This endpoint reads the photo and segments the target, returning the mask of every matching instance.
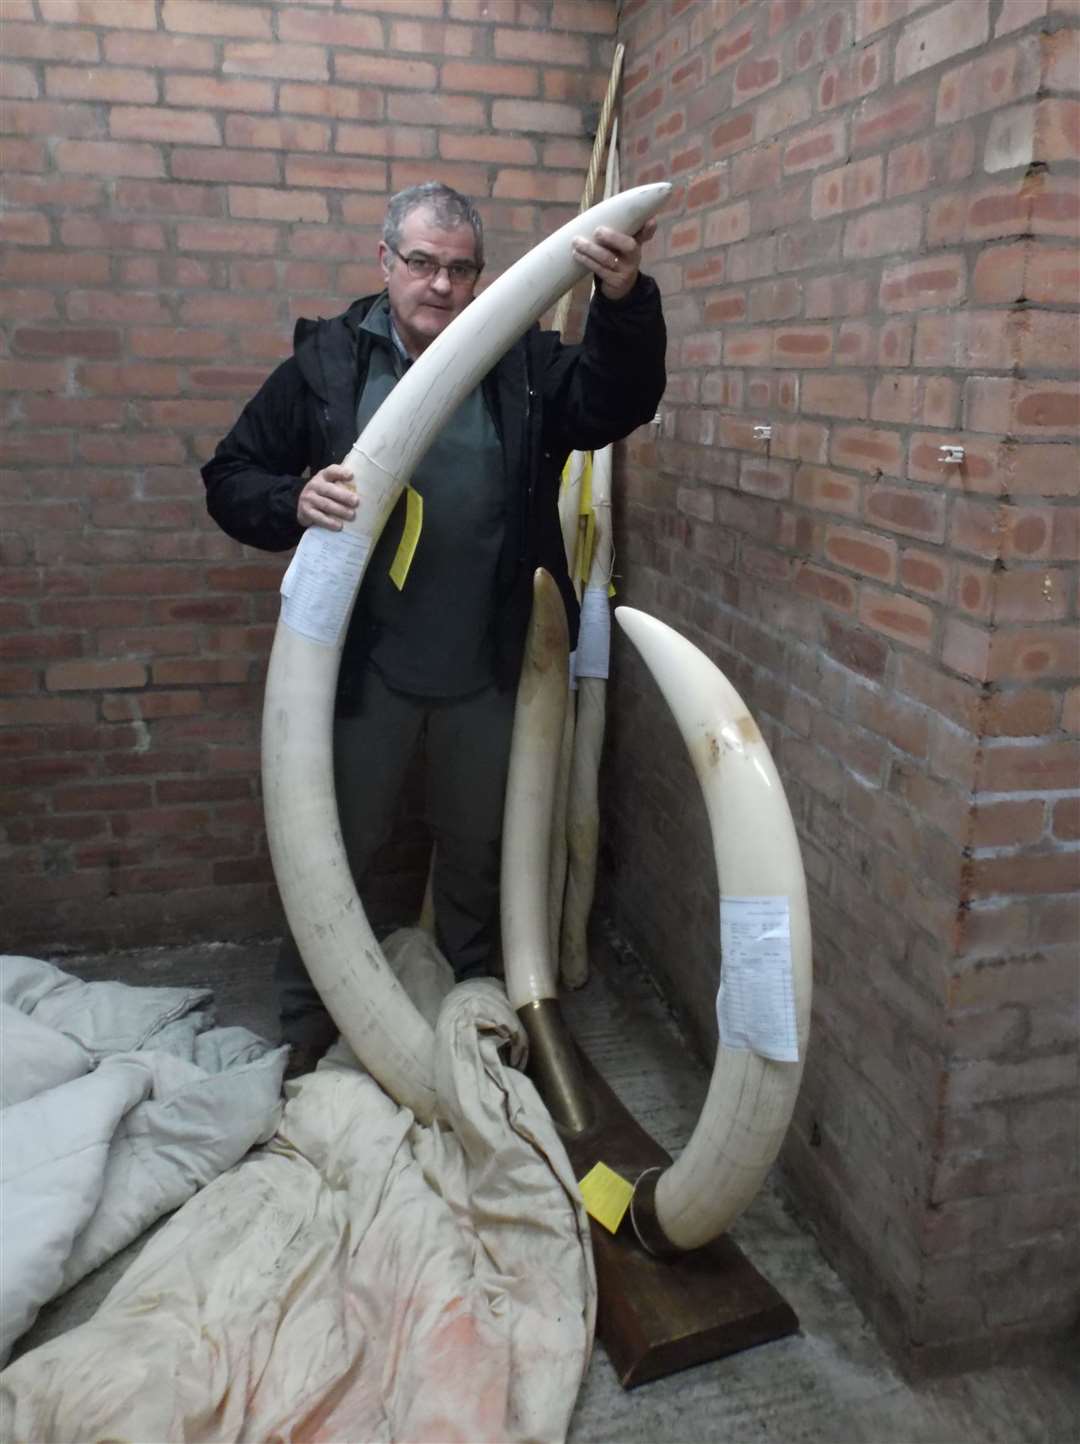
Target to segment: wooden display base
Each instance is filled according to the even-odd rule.
[[[637,1240],[628,1212],[615,1236],[590,1219],[598,1284],[597,1332],[625,1389],[786,1336],[798,1330],[798,1320],[792,1308],[726,1235],[698,1250],[664,1260],[648,1254]],[[577,1178],[602,1161],[632,1183],[649,1167],[666,1167],[672,1159],[636,1122],[581,1052],[592,1119],[586,1131],[563,1139]]]

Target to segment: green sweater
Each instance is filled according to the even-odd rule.
[[[501,443],[479,386],[468,395],[445,424],[412,478],[412,487],[423,497],[423,525],[404,587],[399,591],[389,574],[405,527],[406,504],[403,496],[376,545],[362,587],[363,600],[376,631],[369,658],[388,684],[401,692],[432,697],[460,697],[477,691],[494,681],[494,621],[496,573],[505,527],[505,491]],[[356,415],[358,435],[410,363],[391,331],[388,305],[384,296],[370,310],[360,327],[385,342],[374,347]]]

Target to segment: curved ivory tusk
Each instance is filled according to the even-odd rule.
[[[576,717],[566,815],[566,833],[568,860],[559,952],[561,979],[570,988],[582,987],[588,978],[587,928],[594,894],[599,835],[598,777],[605,727],[606,687],[606,657],[596,669],[605,675],[579,675],[577,682]],[[613,562],[611,511],[612,446],[608,446],[594,454],[592,470],[592,502],[595,520],[595,538],[582,621],[583,631],[593,623],[593,608],[604,608],[597,621],[610,627],[608,594]],[[586,669],[592,667],[591,646],[579,647],[579,660]]]
[[[555,777],[554,805],[551,832],[549,887],[549,928],[553,953],[557,958],[568,867],[567,810],[570,786],[576,721],[574,700],[572,695],[566,712]],[[580,505],[586,467],[590,460],[589,454],[574,450],[570,456],[566,478],[559,493],[559,514],[564,548],[572,585],[580,601],[581,590],[578,575],[578,551],[582,534]]]
[[[548,918],[548,868],[553,809],[552,782],[556,769],[568,696],[568,636],[565,609],[557,586],[549,574],[541,569],[535,573],[532,615],[515,708],[512,748],[504,807],[501,896],[501,926],[507,990],[511,1005],[516,1011],[529,1004],[557,997],[557,977],[553,959]]]
[[[390,971],[367,922],[351,876],[338,825],[332,766],[332,712],[345,626],[371,550],[402,489],[447,417],[522,332],[586,271],[573,257],[572,238],[601,224],[634,233],[660,207],[671,187],[656,184],[625,191],[569,222],[528,253],[475,299],[423,353],[380,407],[344,461],[352,469],[359,502],[355,520],[340,533],[308,529],[298,548],[270,659],[263,716],[263,784],[267,832],[276,879],[293,936],[322,998],[356,1055],[395,1099],[427,1121],[433,1112],[432,1033]],[[313,627],[303,598],[323,599],[321,618]]]
[[[504,813],[502,853],[501,921],[504,963],[508,997],[528,1033],[531,1072],[555,1122],[578,1134],[588,1125],[591,1111],[580,1063],[559,1008],[554,948],[549,927],[549,859],[554,810],[552,784],[563,733],[568,691],[568,630],[561,594],[550,575],[542,569],[535,572],[532,613],[517,695]]]
[[[615,617],[641,655],[672,712],[686,744],[703,793],[712,835],[721,898],[786,898],[790,932],[791,975],[799,1061],[779,1062],[719,1043],[707,1100],[691,1138],[678,1160],[659,1177],[647,1174],[634,1193],[633,1218],[644,1246],[661,1252],[665,1241],[677,1249],[697,1248],[724,1231],[755,1196],[783,1141],[799,1087],[809,1032],[812,979],[810,923],[804,872],[795,828],[782,786],[766,744],[738,693],[705,655],[664,623],[634,609],[619,607]]]
[[[588,453],[574,450],[568,459],[566,477],[560,488],[558,503],[559,516],[565,554],[572,580],[575,576],[575,564],[580,526],[580,506],[581,492]]]

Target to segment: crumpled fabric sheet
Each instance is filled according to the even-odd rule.
[[[524,1034],[500,986],[480,979],[450,990],[435,1019],[438,1122],[424,1127],[388,1097],[341,1043],[314,1073],[287,1085],[289,1100],[276,1138],[196,1195],[151,1239],[91,1321],[30,1353],[0,1375],[0,1435],[12,1440],[409,1441],[562,1441],[590,1358],[597,1292],[587,1220],[563,1145],[531,1082],[510,1063],[524,1054]],[[385,948],[423,1012],[437,1003],[425,936],[412,931]]]
[[[280,1087],[287,1054],[242,1028],[212,1028],[209,990],[146,987],[84,982],[41,960],[6,955],[0,959],[0,1197],[0,1364],[46,1302],[73,1285],[273,1133],[280,1115]]]

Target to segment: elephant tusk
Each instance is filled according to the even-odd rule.
[[[427,1122],[435,1110],[431,1031],[395,979],[368,924],[351,875],[338,824],[332,765],[333,702],[346,624],[372,548],[402,490],[447,417],[530,324],[586,272],[573,258],[572,238],[601,224],[634,233],[660,207],[671,187],[660,183],[629,190],[602,202],[537,245],[474,300],[428,348],[396,386],[344,459],[352,471],[359,502],[355,519],[340,532],[308,529],[283,580],[283,603],[271,655],[265,693],[262,742],[264,806],[271,859],[287,919],[306,966],[331,1015],[361,1062],[393,1097]]]
[[[659,620],[627,607],[618,607],[614,615],[641,656],[671,710],[688,749],[703,794],[712,835],[722,908],[726,901],[762,899],[785,913],[789,929],[793,1046],[797,1039],[796,1061],[778,1061],[746,1048],[719,1043],[706,1101],[689,1142],[676,1162],[660,1174],[651,1169],[638,1183],[630,1210],[641,1242],[653,1252],[698,1248],[723,1232],[756,1195],[781,1146],[797,1096],[808,1042],[812,985],[811,936],[806,884],[796,831],[784,791],[767,746],[741,698],[717,667],[697,648]]]
[[[563,734],[568,694],[568,635],[565,611],[558,587],[547,572],[540,568],[534,575],[533,607],[515,708],[513,736],[504,810],[501,886],[501,928],[507,991],[510,1003],[521,1018],[529,1038],[532,1069],[538,1087],[556,1122],[575,1133],[586,1127],[590,1112],[580,1065],[557,1001],[557,969],[549,922],[549,866],[554,807],[552,787]]]
[[[514,1010],[558,995],[548,922],[548,875],[553,806],[552,784],[562,737],[568,694],[568,633],[564,606],[556,584],[548,573],[540,568],[534,575],[533,606],[515,709],[512,746],[504,808],[501,895],[501,927],[508,996]]]

